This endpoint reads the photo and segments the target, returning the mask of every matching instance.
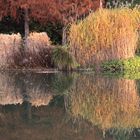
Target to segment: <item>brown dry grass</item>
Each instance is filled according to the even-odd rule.
[[[12,35],[6,34],[0,34],[0,67],[7,67],[10,62],[11,64],[11,59],[9,59],[14,53],[18,51],[18,47],[19,49],[22,43],[21,40],[22,42],[21,35],[19,34],[10,34]]]
[[[51,42],[49,38],[46,33],[40,33],[32,32],[34,33],[30,33],[30,35],[28,39],[29,44],[29,48],[27,48],[24,50],[23,51],[22,43],[23,41],[20,34],[10,34],[12,35],[6,34],[0,34],[0,67],[4,68],[7,67],[48,67],[48,65],[51,66],[50,54],[52,50]]]
[[[30,51],[37,52],[42,48],[46,48],[46,47],[51,45],[51,43],[50,39],[46,33],[44,32],[39,33],[33,32],[31,33],[30,34],[30,35],[28,39],[29,45],[30,46],[29,49]]]

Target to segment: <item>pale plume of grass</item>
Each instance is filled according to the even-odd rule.
[[[47,48],[46,47],[51,45],[51,43],[50,39],[47,34],[48,33],[43,32],[39,33],[35,32],[30,33],[30,36],[28,37],[28,41],[29,45],[28,43],[29,47],[29,50],[32,51],[38,52],[39,50],[39,49],[43,48]]]
[[[21,45],[21,36],[18,32],[18,34],[10,34],[12,35],[8,34],[0,34],[0,48],[3,47],[14,47],[12,48],[16,47],[20,47]]]
[[[51,47],[51,42],[48,36],[45,32],[37,33],[38,32],[33,32],[32,34],[31,32],[28,38],[28,48],[22,49],[24,47],[22,43],[23,43],[23,40],[20,34],[0,34],[0,67],[4,68],[7,67],[47,67],[51,65],[50,54],[53,47],[52,45]]]
[[[1,50],[0,52],[11,53],[12,49],[16,49],[16,50],[22,46],[22,38],[20,34],[19,33],[17,34],[0,34],[0,50]],[[50,46],[51,44],[50,38],[48,36],[45,32],[37,33],[38,32],[33,32],[32,34],[31,32],[28,38],[28,41],[29,45],[28,43],[29,48],[27,49],[34,51],[39,51],[36,49],[41,49],[39,48]]]
[[[6,66],[9,64],[7,63],[11,63],[8,61],[12,61],[8,58],[12,56],[14,52],[17,52],[22,43],[21,35],[19,33],[17,34],[10,34],[12,35],[6,34],[0,34],[0,66]]]

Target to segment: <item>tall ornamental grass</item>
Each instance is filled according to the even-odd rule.
[[[97,64],[97,66],[104,61],[112,60],[117,59],[124,59],[129,58],[134,56],[137,47],[138,35],[138,29],[140,22],[140,12],[137,8],[132,9],[126,8],[119,8],[117,9],[101,9],[97,11],[94,13],[92,13],[85,19],[76,24],[73,24],[70,29],[69,38],[71,48],[71,52],[74,57],[75,57],[77,62],[82,66],[87,67]]]
[[[28,38],[28,42],[29,44],[27,45],[31,47],[28,48],[29,50],[35,52],[33,51],[38,52],[39,49],[43,47],[45,47],[51,45],[51,43],[50,39],[46,33],[44,32],[36,33],[38,32],[34,32],[30,33],[30,34]]]
[[[22,47],[23,41],[23,40],[20,34],[0,34],[0,66],[1,68],[12,67],[49,67],[51,64],[51,57],[50,57],[53,46],[51,46],[51,42],[47,34],[43,32],[39,33],[35,32],[32,33],[31,32],[28,38],[28,48],[24,49],[21,49],[25,47],[23,45]]]
[[[19,47],[20,47],[22,42],[21,43],[22,38],[21,40],[21,36],[18,32],[18,34],[10,34],[12,35],[6,34],[0,34],[0,67],[4,66],[7,67],[10,62],[11,64],[11,59],[8,57],[11,57],[15,51],[16,52],[17,52]]]

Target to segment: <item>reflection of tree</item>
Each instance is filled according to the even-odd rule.
[[[114,129],[129,129],[136,128],[140,127],[140,117],[139,104],[139,98],[137,94],[137,90],[135,81],[131,80],[121,79],[114,79],[96,78],[95,76],[87,75],[81,75],[83,76],[79,76],[76,80],[76,84],[71,88],[70,101],[70,111],[73,116],[77,118],[81,117],[87,120],[93,124],[104,130]]]
[[[28,122],[28,120],[31,120],[32,116],[32,112],[31,114],[32,110],[31,112],[32,107],[31,106],[29,92],[27,90],[27,86],[26,81],[24,77],[24,75],[22,72],[18,78],[18,82],[19,80],[18,84],[20,85],[19,90],[19,91],[22,96],[23,102],[24,108],[25,106],[24,116]]]
[[[28,101],[24,101],[26,102],[22,102],[24,103],[22,104],[24,108],[24,112],[23,117],[26,121],[30,121],[32,118],[32,106],[30,102]]]

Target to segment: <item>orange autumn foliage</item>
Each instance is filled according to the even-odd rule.
[[[57,21],[63,23],[61,24],[66,24],[73,21],[77,20],[77,18],[87,15],[91,10],[94,11],[99,7],[99,1],[101,0],[93,0],[95,1],[87,0],[64,0],[66,1],[60,0],[38,0],[40,1],[34,0],[17,0],[19,1],[10,0],[4,1],[6,0],[1,0],[0,3],[0,18],[9,15],[17,19],[19,17],[19,13],[21,9],[29,9],[29,17],[42,23],[43,24],[47,23],[48,21],[52,22],[56,22]]]

